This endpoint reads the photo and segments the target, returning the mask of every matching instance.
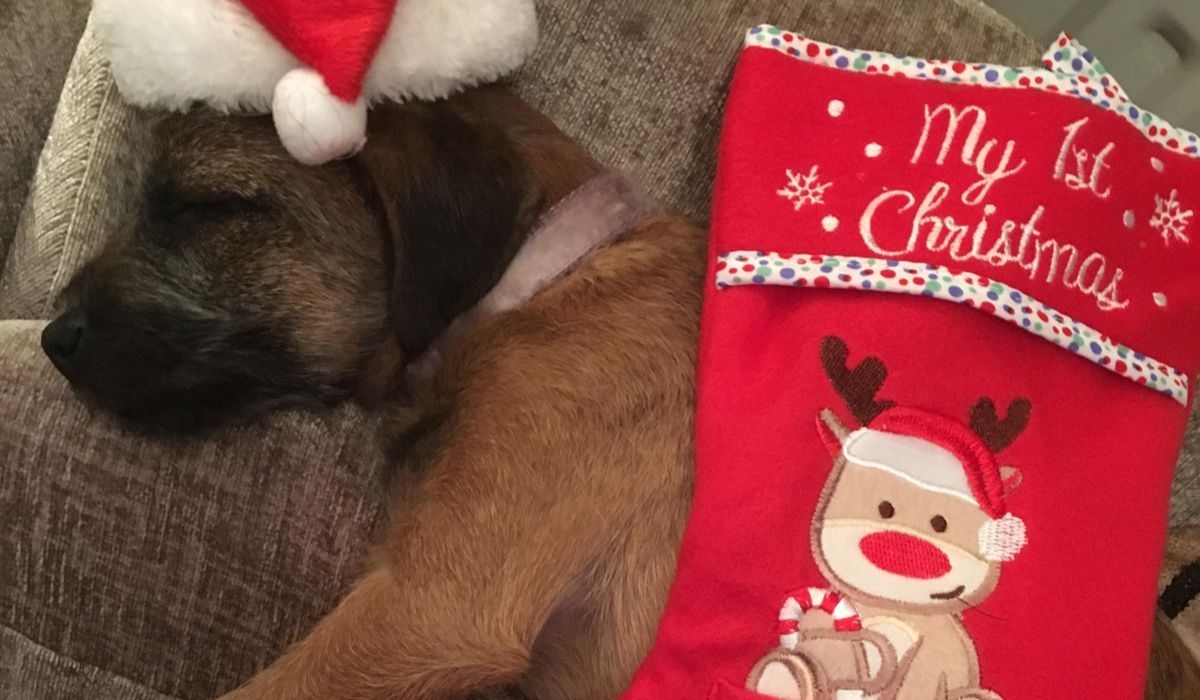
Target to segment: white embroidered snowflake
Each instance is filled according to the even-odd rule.
[[[826,191],[833,183],[821,183],[817,165],[814,165],[807,175],[800,175],[789,169],[786,173],[789,181],[786,187],[778,191],[778,195],[792,201],[797,212],[807,205],[819,205],[824,203],[823,196]]]
[[[1156,207],[1154,216],[1150,221],[1150,226],[1160,233],[1168,246],[1175,240],[1190,244],[1190,239],[1186,232],[1194,212],[1189,210],[1184,211],[1177,199],[1178,191],[1174,189],[1167,198],[1156,195]]]

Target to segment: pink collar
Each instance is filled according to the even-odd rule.
[[[520,306],[651,215],[654,209],[635,189],[627,179],[618,173],[607,171],[591,179],[546,212],[496,285],[477,305],[456,319],[422,356],[408,366],[407,377],[410,385],[420,384],[429,379],[440,366],[446,346],[466,330],[486,318],[495,316]]]

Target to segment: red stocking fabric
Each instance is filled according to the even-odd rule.
[[[733,84],[721,150],[701,351],[695,503],[672,594],[655,647],[626,696],[631,699],[870,698],[921,700],[1078,698],[1126,700],[1142,695],[1170,487],[1200,358],[1200,143],[1133,104],[1087,50],[1065,35],[1036,69],[944,62],[842,49],[764,26],[752,31]]]

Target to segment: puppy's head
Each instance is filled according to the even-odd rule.
[[[395,376],[403,359],[420,353],[452,319],[475,303],[500,276],[537,206],[529,175],[505,133],[449,104],[384,109],[373,115],[369,145],[357,158],[315,169],[296,164],[281,149],[269,118],[233,118],[202,114],[165,118],[157,127],[156,150],[133,227],[115,233],[105,249],[72,280],[60,301],[64,311],[43,333],[43,347],[54,364],[87,398],[141,428],[187,432],[245,420],[282,405],[326,404],[349,398],[380,377]]]

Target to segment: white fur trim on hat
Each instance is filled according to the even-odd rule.
[[[538,40],[537,16],[533,0],[400,0],[393,21],[366,77],[364,93],[369,101],[395,100],[413,97],[426,100],[443,98],[464,88],[496,80],[517,70],[534,51]]]
[[[200,102],[222,111],[239,110],[267,112],[278,98],[277,85],[302,64],[265,30],[238,0],[95,0],[92,21],[111,65],[113,76],[124,98],[140,107],[182,110]],[[402,0],[365,78],[363,96],[366,102],[406,98],[433,99],[445,97],[463,88],[496,79],[517,69],[531,54],[537,42],[537,20],[533,0]],[[288,117],[283,122],[294,126],[291,143],[301,142],[307,128],[318,147],[298,149],[310,159],[329,148],[335,158],[357,135],[333,126],[358,113],[360,108],[343,104],[319,106],[311,124]],[[308,91],[312,84],[280,86],[285,95]],[[280,135],[288,143],[289,133]]]
[[[1022,520],[1011,514],[1005,514],[1002,518],[985,523],[978,532],[980,552],[985,559],[995,562],[1003,562],[1012,561],[1028,542],[1026,527]]]
[[[94,0],[93,21],[123,95],[138,106],[182,109],[199,100],[221,110],[249,109],[268,110],[277,82],[301,63],[276,41],[237,0],[192,0],[168,3],[161,0]],[[368,101],[414,97],[426,99],[442,98],[464,87],[492,80],[516,70],[532,52],[537,42],[536,12],[532,0],[402,0],[366,77],[364,95]]]
[[[914,437],[872,430],[863,428],[854,432],[844,441],[843,453],[847,460],[861,466],[885,471],[904,479],[926,490],[954,496],[978,506],[972,494],[964,466],[951,452],[934,443]]]
[[[237,0],[189,0],[185,2],[165,2],[161,0],[94,0],[92,21],[123,97],[137,106],[181,110],[200,100],[221,111],[244,109],[265,112],[269,109],[276,84],[288,72],[302,64],[279,44]]]

